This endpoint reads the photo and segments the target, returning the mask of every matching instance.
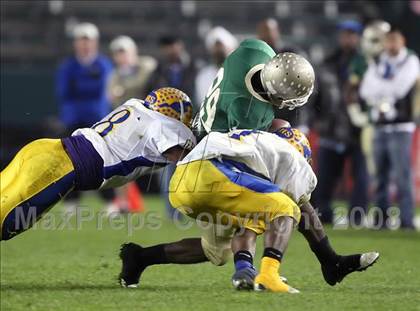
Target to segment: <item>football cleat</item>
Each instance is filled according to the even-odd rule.
[[[276,275],[266,274],[261,274],[261,273],[256,276],[254,283],[254,290],[257,291],[267,291],[283,293],[289,293],[293,294],[300,293],[300,291],[292,287],[286,283],[280,278]]]
[[[257,274],[257,272],[254,267],[249,267],[236,271],[232,277],[232,283],[234,287],[238,290],[252,290],[254,286],[254,280]]]
[[[364,271],[375,263],[376,263],[379,257],[379,252],[369,252],[367,253],[345,256],[341,256],[335,265],[322,265],[321,268],[323,276],[325,280],[329,285],[333,286],[337,283],[339,283],[349,274],[356,271]]]
[[[146,267],[141,264],[140,259],[141,252],[143,248],[141,246],[134,243],[125,243],[127,244],[122,244],[119,256],[122,261],[122,268],[119,277],[119,282],[122,287],[127,288],[137,288],[141,274]]]
[[[368,253],[363,253],[360,258],[360,266],[358,270],[356,271],[363,271],[365,270],[372,265],[377,261],[379,257],[379,253],[377,252],[370,252]]]
[[[250,267],[248,268],[242,269],[238,271],[236,271],[232,277],[232,283],[236,290],[252,290],[254,287],[254,280],[257,274],[257,272],[254,267]],[[287,284],[288,282],[287,278],[282,276],[279,276],[281,281]]]

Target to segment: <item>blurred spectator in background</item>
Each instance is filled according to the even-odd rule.
[[[95,123],[107,115],[111,110],[111,106],[107,94],[107,85],[112,69],[112,63],[108,58],[100,54],[98,50],[99,31],[96,26],[90,23],[82,23],[75,26],[73,32],[73,41],[74,55],[65,60],[60,66],[57,73],[56,82],[56,93],[58,98],[60,115],[60,119],[66,129],[66,135],[70,135],[77,128],[91,127]],[[75,210],[80,196],[80,192],[72,192],[67,198],[66,204],[68,210]],[[103,198],[107,200],[113,199],[114,193],[112,189],[106,190],[100,192]]]
[[[219,26],[212,29],[207,35],[205,39],[205,43],[206,49],[211,58],[208,64],[199,70],[196,79],[196,90],[195,94],[196,98],[195,109],[198,110],[207,93],[212,82],[227,56],[237,47],[238,43],[236,39],[229,31],[222,27]]]
[[[389,200],[389,184],[391,172],[394,174],[397,187],[400,210],[401,228],[414,229],[413,220],[414,203],[412,174],[410,165],[412,140],[415,125],[412,121],[412,103],[416,81],[420,74],[420,66],[418,57],[411,51],[406,48],[404,35],[397,29],[393,29],[386,35],[385,44],[385,51],[380,54],[377,62],[370,62],[360,86],[360,95],[366,102],[369,109],[370,118],[375,127],[375,135],[373,143],[377,182],[376,197],[376,204],[382,211],[382,215],[376,215],[376,226],[386,228],[388,216]]]
[[[373,128],[369,122],[366,104],[359,96],[359,89],[361,81],[367,69],[369,62],[375,62],[384,49],[385,38],[391,27],[389,23],[383,20],[376,19],[365,25],[361,39],[361,54],[353,58],[350,66],[349,79],[345,86],[345,101],[347,105],[347,111],[352,124],[361,128],[361,138],[362,148],[365,155],[366,163],[369,175],[369,178],[374,175],[374,166],[372,142],[373,132]]]
[[[268,18],[263,20],[258,23],[256,28],[257,38],[264,41],[271,46],[276,53],[293,52],[301,55],[307,58],[307,55],[304,50],[296,46],[288,44],[281,40],[281,30],[278,23],[276,19],[272,18]],[[287,120],[293,127],[297,127],[305,133],[307,134],[308,130],[307,125],[308,120],[307,105],[300,107],[293,110],[283,109],[275,109],[275,117]]]
[[[110,99],[114,108],[120,105],[130,98],[145,98],[147,94],[146,87],[148,84],[152,74],[157,67],[157,63],[155,59],[149,56],[139,56],[137,46],[133,39],[127,36],[120,36],[111,41],[110,48],[114,62],[116,67],[112,73],[109,86],[109,93]]]
[[[76,128],[89,127],[102,118],[112,109],[107,97],[107,85],[112,69],[112,64],[109,59],[98,52],[98,46],[99,32],[95,25],[88,23],[82,23],[75,26],[73,32],[73,39],[74,55],[65,60],[59,67],[56,80],[56,88],[60,111],[60,119],[70,133]]]
[[[272,18],[268,18],[261,21],[257,24],[257,38],[264,41],[271,46],[276,53],[291,52],[303,55],[304,57],[308,57],[307,56],[304,50],[299,47],[286,42],[281,39],[281,29],[276,19]]]
[[[332,199],[339,180],[343,173],[344,167],[347,159],[351,159],[351,174],[353,178],[353,187],[350,202],[350,220],[360,224],[362,211],[352,210],[357,207],[366,211],[368,200],[368,177],[365,159],[361,146],[360,136],[361,132],[360,128],[353,125],[347,113],[346,103],[344,99],[343,88],[349,77],[349,66],[353,59],[358,56],[358,49],[360,34],[362,27],[357,21],[344,21],[338,25],[338,48],[325,61],[320,69],[318,77],[319,91],[316,101],[314,122],[320,136],[320,145],[318,153],[318,185],[314,194],[314,199],[319,207],[321,220],[325,223],[333,223],[333,212],[331,206]]]
[[[174,87],[183,91],[192,98],[194,98],[194,84],[196,73],[196,67],[190,56],[185,49],[183,41],[178,37],[170,35],[167,35],[160,38],[161,57],[157,68],[151,80],[149,88],[150,90],[162,87]],[[169,181],[175,169],[175,164],[170,164],[165,167],[162,174],[161,187],[161,195],[165,198],[167,214],[171,219],[180,215],[171,205],[168,198]]]
[[[280,37],[280,31],[278,23],[274,18],[268,18],[261,21],[257,24],[257,38],[264,41],[273,48],[273,49],[276,53],[280,52],[280,46],[279,48],[280,42],[279,43]]]
[[[367,69],[369,62],[376,62],[379,56],[383,51],[386,34],[390,31],[391,26],[388,22],[381,20],[374,20],[365,26],[361,40],[361,53],[352,58],[349,71],[349,78],[347,82],[346,89],[345,100],[347,104],[347,108],[351,122],[358,127],[365,127],[368,123],[368,117],[365,111],[364,106],[360,103],[359,90],[360,83]]]
[[[402,1],[398,3],[403,9],[402,13],[399,17],[398,23],[401,27],[402,32],[405,34],[407,41],[407,45],[414,49],[417,54],[420,53],[420,39],[419,41],[420,33],[419,21],[420,19],[420,1],[416,0],[412,0],[408,1]],[[389,16],[395,16],[395,10]]]
[[[194,84],[196,73],[196,68],[195,64],[186,50],[183,42],[179,37],[168,35],[160,38],[159,43],[161,51],[161,56],[157,68],[150,81],[149,90],[167,86],[177,88],[183,91],[192,98],[194,94]]]

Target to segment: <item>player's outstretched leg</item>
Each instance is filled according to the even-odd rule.
[[[74,168],[70,158],[66,152],[60,139],[40,139],[32,142],[23,147],[5,169],[0,174],[0,240],[8,240],[30,228],[45,213],[68,193],[72,190],[75,184],[75,177]]]
[[[119,277],[120,286],[132,288],[137,287],[142,273],[149,266],[159,264],[191,264],[204,262],[208,260],[204,253],[201,243],[201,238],[190,238],[167,244],[161,244],[149,247],[143,247],[134,243],[129,243],[121,245],[120,256],[122,263],[122,268]]]
[[[308,242],[311,249],[316,256],[321,265],[321,270],[325,281],[332,286],[340,282],[349,274],[356,271],[363,271],[374,264],[379,259],[379,253],[375,252],[371,252],[346,256],[338,255],[331,246],[322,224],[316,212],[310,203],[306,203],[301,206],[301,219],[298,228]]]
[[[294,220],[292,217],[284,216],[286,217],[279,217],[270,222],[268,227],[264,235],[264,251],[259,274],[256,277],[254,283],[254,290],[259,291],[268,290],[273,292],[294,293],[299,293],[299,291],[282,281],[279,276],[281,261],[285,252],[293,230]]]

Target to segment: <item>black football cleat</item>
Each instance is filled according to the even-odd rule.
[[[321,265],[321,268],[324,279],[329,285],[333,286],[338,283],[339,283],[349,274],[356,271],[363,271],[371,266],[378,260],[379,256],[379,252],[371,252],[367,253],[345,256],[341,256],[335,265]]]
[[[119,277],[119,282],[122,287],[129,288],[137,288],[141,274],[146,267],[147,266],[142,265],[140,259],[143,248],[141,246],[134,243],[127,243],[121,245],[120,253],[119,256],[122,262],[122,268]]]
[[[245,268],[235,272],[232,277],[232,285],[238,290],[252,290],[254,287],[254,280],[257,274],[257,272],[254,267],[249,267]]]

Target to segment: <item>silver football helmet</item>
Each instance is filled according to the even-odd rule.
[[[300,55],[293,53],[288,52],[284,53],[281,53],[272,58],[268,63],[266,63],[261,72],[261,81],[266,91],[271,103],[281,109],[286,108],[292,110],[305,104],[308,100],[313,91],[315,78],[313,67],[305,58]]]
[[[384,48],[384,42],[386,34],[390,31],[391,27],[389,23],[381,20],[375,20],[367,25],[363,32],[361,42],[361,46],[363,54],[368,57],[371,58],[378,56],[382,52]]]

